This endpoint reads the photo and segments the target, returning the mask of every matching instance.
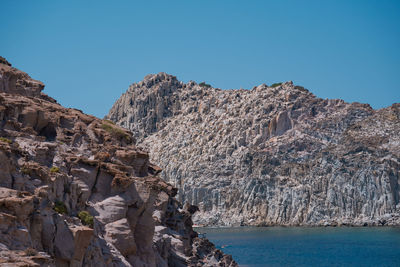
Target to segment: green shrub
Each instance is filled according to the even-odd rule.
[[[101,128],[106,131],[110,133],[113,133],[114,129],[114,127],[107,122],[103,122],[105,123],[102,123]]]
[[[283,83],[273,83],[270,87],[274,88],[279,86]]]
[[[54,210],[58,213],[62,214],[66,214],[68,213],[66,205],[61,201],[57,201],[59,200],[55,201],[54,206]]]
[[[59,168],[55,166],[54,166],[50,168],[50,172],[53,173],[58,173],[59,172]]]
[[[128,141],[132,140],[131,139],[130,135],[125,132],[125,131],[121,129],[117,126],[113,124],[114,123],[108,120],[104,120],[104,121],[101,126],[101,128],[109,133],[114,136],[118,138],[124,138]]]
[[[93,228],[94,224],[94,220],[93,216],[92,216],[86,211],[80,211],[78,214],[78,218],[81,220],[82,224],[86,225],[92,228]]]
[[[207,88],[210,88],[212,86],[209,84],[204,83],[206,82],[202,82],[198,84],[200,85],[199,86]]]
[[[12,143],[12,140],[9,139],[4,137],[0,137],[0,141],[10,144]]]
[[[115,122],[112,121],[107,119],[104,119],[103,121],[113,125],[115,125]]]

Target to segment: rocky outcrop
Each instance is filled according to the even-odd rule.
[[[34,80],[27,74],[15,68],[13,68],[11,64],[4,58],[0,56],[0,92],[3,92],[13,94],[21,94],[26,96],[37,97],[41,97],[41,92],[44,88],[44,84],[42,82]]]
[[[335,99],[320,99],[302,87],[289,82],[271,86],[263,84],[250,90],[222,90],[191,82],[184,84],[171,75],[161,73],[147,76],[142,82],[133,84],[112,107],[107,118],[132,131],[139,144],[149,151],[151,160],[163,168],[162,177],[179,189],[179,200],[199,206],[200,212],[196,214],[194,221],[199,224],[214,225],[400,225],[400,134],[400,104],[394,104],[390,107],[374,111],[368,104],[350,103]]]
[[[28,75],[12,67],[1,58],[0,63],[0,258],[0,266],[198,266],[199,261],[207,265],[208,261],[223,266],[237,266],[234,261],[211,245],[199,248],[198,243],[207,241],[199,238],[192,228],[191,216],[194,209],[189,205],[182,207],[174,197],[177,192],[175,188],[158,177],[161,169],[149,162],[149,156],[135,145],[131,133],[109,121],[103,120],[84,114],[78,110],[64,108],[39,91],[44,88],[42,83],[31,79]]]

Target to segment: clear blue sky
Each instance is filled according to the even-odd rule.
[[[221,1],[212,0],[130,1],[29,1],[2,0],[0,4],[0,55],[4,56],[16,67],[27,72],[33,77],[46,83],[45,92],[66,106],[78,108],[90,114],[102,117],[106,114],[114,102],[133,82],[140,81],[147,74],[163,71],[175,75],[182,81],[204,81],[220,88],[251,88],[256,85],[291,80],[323,98],[341,98],[347,101],[369,103],[376,109],[400,102],[400,1],[336,0],[300,1]]]

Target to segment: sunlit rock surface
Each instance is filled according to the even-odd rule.
[[[148,154],[137,147],[130,132],[112,123],[84,114],[78,110],[64,108],[40,91],[45,87],[42,83],[31,79],[28,75],[12,67],[4,58],[0,59],[0,266],[193,266],[216,266],[237,266],[230,256],[223,254],[211,244],[199,248],[199,243],[208,243],[193,231],[191,218],[194,208],[189,205],[183,207],[174,199],[177,189],[158,177],[160,168],[150,163]]]
[[[121,126],[131,130],[138,143],[150,152],[150,159],[164,169],[161,176],[178,188],[180,201],[198,205],[200,209],[195,218],[195,223],[211,225],[400,225],[400,197],[400,103],[380,110],[373,110],[368,104],[348,103],[338,99],[319,99],[303,87],[287,82],[272,87],[262,84],[250,90],[222,90],[191,82],[184,84],[171,75],[160,73],[146,76],[143,81],[133,84],[116,102],[106,117]]]

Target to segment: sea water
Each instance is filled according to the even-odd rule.
[[[198,232],[205,233],[206,237],[220,249],[233,257],[240,266],[356,266],[400,266],[400,228],[382,227],[310,227],[239,227],[237,228],[195,228]]]

